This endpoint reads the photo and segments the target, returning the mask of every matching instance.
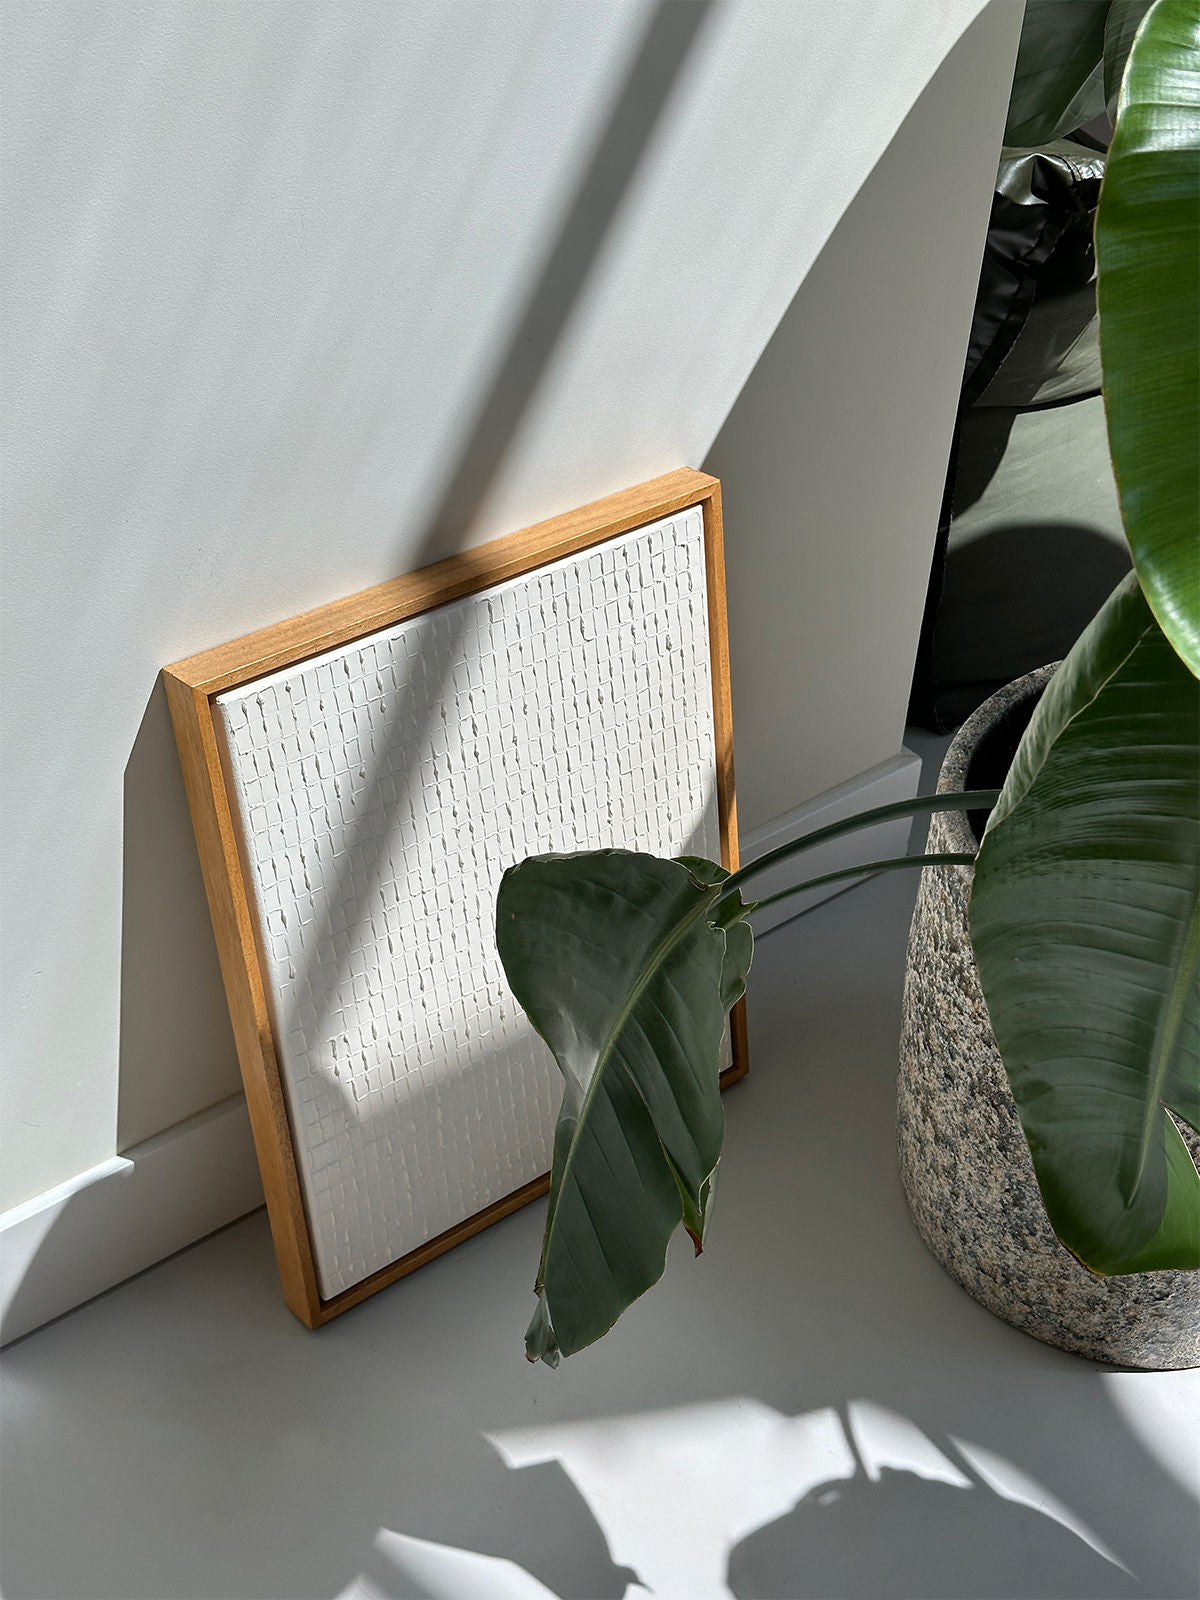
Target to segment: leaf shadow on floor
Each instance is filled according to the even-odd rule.
[[[888,1600],[919,1596],[929,1600],[1049,1600],[1102,1600],[1146,1593],[1139,1581],[1091,1548],[1074,1533],[1030,1507],[1013,1504],[984,1489],[929,1480],[912,1471],[883,1467],[875,1480],[864,1476],[826,1482],[811,1489],[788,1514],[746,1538],[730,1554],[727,1585],[737,1600],[823,1600],[835,1594],[848,1600]],[[880,1558],[881,1530],[886,1528],[887,1559]],[[980,1549],[988,1551],[987,1569],[981,1572]]]

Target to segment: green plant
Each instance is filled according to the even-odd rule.
[[[710,862],[609,851],[532,858],[506,873],[498,899],[497,940],[511,988],[554,1053],[566,1081],[528,1357],[553,1363],[597,1338],[662,1271],[668,1238],[681,1220],[700,1247],[709,1217],[723,1128],[716,1067],[725,1013],[743,991],[754,944],[741,888],[755,872],[838,833],[900,814],[995,802],[978,854],[970,905],[971,936],[988,1006],[1052,1225],[1065,1246],[1100,1274],[1200,1265],[1200,1179],[1170,1112],[1200,1131],[1200,682],[1200,0],[1073,4],[1031,0],[1010,115],[1023,137],[1043,139],[1086,114],[1090,96],[1122,84],[1096,228],[1102,358],[1110,443],[1134,569],[1086,629],[1040,701],[1000,794],[945,796],[872,812],[796,843],[731,876]],[[852,872],[973,859],[953,855],[868,863]]]

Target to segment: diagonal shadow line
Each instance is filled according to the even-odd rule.
[[[547,368],[564,327],[590,275],[632,179],[644,157],[679,75],[716,0],[658,0],[555,242],[508,341],[507,348],[434,508],[417,540],[410,570],[415,570],[459,547],[502,463]],[[402,815],[416,775],[412,764],[396,762],[401,746],[420,748],[440,711],[451,682],[447,673],[436,693],[432,684],[395,701],[382,746],[372,744],[373,777],[387,773],[396,781],[396,796],[389,809],[392,817]],[[348,931],[360,928],[367,914],[389,833],[370,827],[370,807],[362,807],[345,837],[345,846],[327,882],[327,903],[341,908]],[[325,942],[314,941],[297,967],[293,993],[333,998],[345,984],[353,951],[351,938],[335,939],[332,953]],[[449,610],[447,620],[455,631],[450,647],[454,656],[461,636],[461,613]],[[316,1039],[322,1038],[333,1014],[330,1006],[316,1015]]]
[[[438,507],[429,519],[419,549],[418,567],[458,541],[474,519],[529,406],[571,312],[593,268],[626,191],[645,154],[677,78],[715,0],[659,0],[546,263],[530,293],[485,400],[477,410],[468,438],[449,474]]]

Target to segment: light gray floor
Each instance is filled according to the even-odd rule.
[[[312,1335],[282,1307],[263,1215],[238,1224],[11,1347],[4,1364],[2,1590],[9,1600],[135,1600],[447,1596],[475,1600],[655,1594],[689,1600],[723,1596],[960,1597],[1193,1596],[1198,1592],[1200,1375],[1115,1372],[1044,1347],[982,1311],[929,1259],[908,1222],[894,1169],[892,1096],[905,930],[915,883],[900,874],[855,889],[761,941],[751,987],[752,1077],[727,1095],[728,1145],[714,1235],[703,1259],[674,1251],[665,1279],[602,1345],[551,1372],[521,1356],[542,1213],[535,1205]]]

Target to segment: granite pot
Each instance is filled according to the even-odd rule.
[[[1103,1278],[1088,1271],[1058,1242],[1044,1213],[1027,1145],[988,1017],[968,933],[967,906],[973,867],[958,866],[924,870],[910,935],[903,1013],[898,1103],[899,1168],[908,1205],[922,1239],[947,1272],[990,1311],[1038,1339],[1096,1360],[1145,1370],[1200,1366],[1200,1272],[1162,1271]],[[948,750],[940,775],[939,792],[999,786],[1029,716],[1054,669],[1049,666],[1015,681],[981,706],[961,728]],[[973,853],[984,818],[978,814],[945,811],[932,817],[928,851]],[[1193,1157],[1200,1164],[1200,1137],[1182,1128]]]

